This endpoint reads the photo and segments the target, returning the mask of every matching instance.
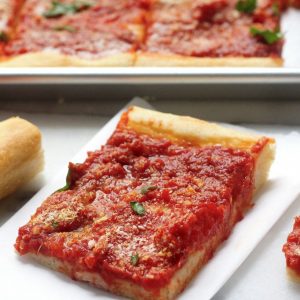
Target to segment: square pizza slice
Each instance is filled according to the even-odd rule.
[[[75,279],[88,282],[96,286],[120,295],[135,299],[156,299],[161,300],[174,299],[186,286],[193,277],[212,256],[217,248],[229,235],[235,223],[242,219],[246,211],[253,206],[253,195],[266,180],[274,155],[275,140],[266,137],[247,134],[196,119],[157,112],[137,107],[133,107],[123,114],[116,129],[105,145],[98,150],[88,153],[87,159],[82,163],[70,163],[66,186],[55,192],[44,201],[26,225],[20,228],[15,246],[20,255],[28,255],[53,269],[63,272]]]
[[[278,66],[282,65],[281,53],[283,42],[282,36],[279,30],[280,24],[280,18],[281,4],[270,0],[177,0],[160,0],[153,3],[149,15],[145,42],[137,60],[137,65],[144,66],[269,66]]]
[[[44,0],[26,0],[18,16],[18,21],[11,39],[4,48],[6,59],[2,66],[122,66],[128,66],[133,65],[136,49],[143,38],[144,32],[144,18],[148,1],[142,0]]]

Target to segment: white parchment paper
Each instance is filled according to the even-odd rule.
[[[242,263],[278,219],[292,203],[300,191],[300,178],[299,173],[300,161],[299,157],[300,149],[300,136],[292,132],[289,136],[277,136],[277,156],[272,168],[269,181],[256,197],[256,205],[235,228],[228,240],[217,251],[214,258],[205,266],[179,298],[187,300],[209,299],[216,293]],[[19,257],[15,252],[13,247],[19,227],[25,224],[36,209],[47,196],[64,184],[67,171],[67,165],[55,179],[42,189],[0,229],[0,275],[1,299],[59,300],[68,299],[76,300],[103,299],[121,299],[121,298],[92,287],[87,284],[73,281],[64,275],[47,269],[25,257]],[[119,119],[119,113],[105,126],[99,132],[71,161],[76,162],[84,161],[87,151],[98,149],[100,145],[104,144],[113,131]],[[145,101],[137,100],[134,104],[142,106],[149,106]]]

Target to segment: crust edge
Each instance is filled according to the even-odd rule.
[[[204,145],[217,144],[236,148],[249,149],[264,136],[253,134],[248,132],[244,132],[233,129],[210,122],[186,116],[181,116],[168,113],[164,113],[142,108],[134,105],[128,112],[128,126],[141,133],[146,133],[156,135],[163,135],[171,139],[171,140],[182,139],[197,145]],[[269,137],[269,143],[274,144],[275,140]]]
[[[204,250],[199,250],[190,255],[190,256],[182,268],[177,271],[172,278],[170,283],[168,285],[157,291],[151,292],[136,284],[124,279],[116,279],[108,285],[101,275],[97,273],[80,270],[75,271],[70,263],[62,261],[54,257],[49,257],[39,254],[30,253],[25,255],[32,258],[41,264],[59,272],[63,273],[76,280],[86,282],[94,286],[112,293],[132,299],[143,300],[169,300],[173,299],[186,288],[189,283],[203,266],[210,258],[209,250],[206,254]],[[224,238],[224,233],[221,234],[214,237],[207,242],[203,249],[213,249],[213,253]]]
[[[299,283],[300,283],[300,275],[297,273],[292,269],[288,267],[286,267],[286,271],[288,279],[289,279],[294,282]]]
[[[283,59],[279,57],[216,57],[217,58],[209,57],[190,57],[181,55],[171,54],[161,54],[146,52],[142,53],[137,53],[137,57],[136,61],[135,66],[140,67],[145,67],[143,66],[152,67],[217,67],[281,67],[283,64]]]
[[[98,59],[82,59],[75,56],[62,55],[58,53],[42,52],[37,52],[35,53],[29,53],[16,56],[8,59],[4,59],[0,60],[0,67],[38,67],[114,67],[133,66],[135,58],[135,53],[122,53],[115,55],[105,57]]]
[[[1,58],[0,63],[0,67],[62,67],[137,67],[281,67],[283,64],[283,59],[279,58],[272,58],[268,57],[264,58],[256,57],[221,57],[217,58],[203,57],[188,57],[183,55],[146,53],[121,53],[116,55],[108,56],[98,59],[82,59],[75,56],[63,55],[58,53],[44,52],[22,54],[11,58]]]

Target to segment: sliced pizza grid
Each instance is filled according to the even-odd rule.
[[[0,66],[55,66],[59,65],[72,66],[200,66],[228,65],[237,66],[277,66],[282,64],[281,54],[283,43],[283,36],[280,32],[280,14],[289,3],[281,0],[162,0],[44,0],[4,0],[0,6]]]

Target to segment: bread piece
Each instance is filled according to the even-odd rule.
[[[42,170],[43,166],[43,152],[41,148],[41,135],[39,129],[35,126],[27,121],[18,117],[14,117],[4,121],[0,122],[0,170],[1,174],[0,183],[0,199],[5,197],[17,190],[22,185],[32,179],[36,174]]]
[[[82,257],[77,261],[70,262],[64,253],[69,253],[72,244],[82,233],[84,239],[89,238],[90,227],[101,222],[107,222],[104,228],[108,230],[108,239],[112,238],[110,225],[119,226],[119,223],[109,221],[109,217],[97,219],[89,226],[85,221],[83,226],[76,224],[76,230],[72,234],[72,229],[60,232],[59,224],[54,223],[55,227],[51,229],[51,224],[60,218],[62,212],[57,207],[50,206],[56,203],[55,194],[46,200],[43,205],[31,219],[29,223],[20,229],[16,245],[17,250],[22,254],[27,254],[44,264],[58,271],[63,272],[78,280],[85,281],[114,293],[134,299],[145,299],[170,300],[175,298],[187,285],[194,276],[211,257],[223,240],[227,238],[235,224],[252,205],[252,195],[267,179],[269,168],[274,158],[275,148],[275,141],[269,138],[241,132],[211,123],[192,118],[157,112],[137,107],[133,107],[123,114],[117,130],[131,132],[140,136],[140,134],[160,140],[170,139],[173,144],[184,148],[193,146],[208,149],[216,147],[225,151],[236,151],[247,157],[251,157],[250,161],[251,166],[246,177],[252,180],[242,179],[247,181],[245,190],[235,193],[235,198],[229,197],[227,202],[221,205],[226,213],[217,222],[221,221],[221,226],[214,225],[217,229],[203,239],[201,243],[188,247],[188,256],[169,269],[155,269],[156,275],[160,278],[169,272],[173,275],[163,285],[153,288],[156,283],[157,278],[153,277],[151,271],[145,273],[148,283],[136,281],[134,276],[130,277],[127,272],[118,277],[118,273],[113,273],[115,269],[108,274],[101,269],[97,271],[87,268],[84,263],[90,256]],[[130,223],[135,217],[128,209],[128,202],[118,198],[117,204],[126,219],[126,226],[134,227]],[[23,232],[34,234],[32,241],[36,241],[39,235],[44,232],[50,232],[54,230],[56,235],[49,235],[40,246],[35,243],[31,245],[27,235],[26,240],[22,238]],[[195,222],[194,227],[187,223],[184,213],[183,220],[179,215],[175,222],[180,222],[182,230],[188,230],[191,236],[196,237],[195,232],[191,229],[201,225]],[[168,208],[165,203],[150,202],[145,204],[149,213],[155,208]],[[62,246],[67,245],[56,257],[50,249],[56,249],[59,238],[67,240]],[[60,201],[73,201],[72,190],[57,195]],[[105,249],[120,248],[107,246],[111,241],[106,240],[106,234],[103,241],[99,245]],[[164,226],[166,231],[173,228],[170,224],[175,221],[173,216]],[[151,259],[161,254],[149,246],[148,251],[153,251]],[[102,208],[98,203],[97,211],[106,210],[109,202],[105,202]],[[128,251],[121,262],[129,264],[128,273],[131,267],[128,261]],[[113,155],[114,149],[110,143],[107,151]],[[239,165],[239,172],[248,172],[243,166]],[[136,245],[131,238],[125,246],[130,248],[130,243]],[[68,211],[68,219],[73,215],[75,211]],[[124,231],[124,227],[118,228],[117,234]],[[170,211],[164,215],[166,219],[170,218]],[[117,137],[116,146],[123,138]],[[93,170],[103,170],[103,165]],[[90,240],[92,248],[96,241]],[[244,182],[239,182],[238,186],[244,186]],[[189,198],[185,196],[183,206]],[[191,209],[182,207],[189,213]],[[83,246],[90,243],[85,240]],[[144,181],[144,185],[152,182]],[[91,179],[93,173],[88,173]],[[178,200],[177,205],[183,204]],[[63,223],[64,228],[69,224]],[[139,240],[138,247],[142,247]],[[154,154],[153,159],[158,159]],[[148,286],[151,282],[152,289]],[[135,200],[138,194],[134,194]],[[112,268],[118,268],[114,264]],[[88,202],[85,197],[84,203]],[[190,229],[185,228],[188,224]],[[192,208],[198,210],[197,206]],[[103,147],[101,151],[106,151]],[[89,157],[93,157],[92,152]],[[130,192],[126,196],[130,197]],[[150,240],[154,236],[150,235]],[[89,254],[89,249],[85,250]],[[129,234],[128,230],[125,236]],[[251,185],[247,185],[250,181]]]

